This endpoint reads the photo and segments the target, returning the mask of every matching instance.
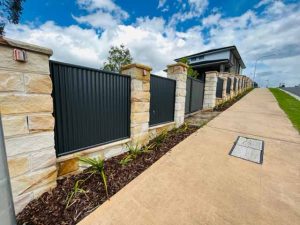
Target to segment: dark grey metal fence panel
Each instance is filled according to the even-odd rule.
[[[105,71],[57,62],[51,61],[50,63],[51,75],[53,82],[54,114],[55,118],[55,147],[58,156],[65,155],[74,152],[130,137],[130,89],[131,81],[130,77]]]
[[[150,95],[151,93],[150,102],[150,126],[152,126],[163,123],[174,121],[175,98],[176,82],[175,80],[170,79],[153,75],[151,75],[150,80]]]
[[[230,94],[231,85],[232,81],[230,78],[227,78],[227,82],[226,91],[227,94]]]
[[[1,196],[0,205],[0,224],[7,225],[15,225],[16,223],[14,207],[12,197],[10,179],[8,168],[4,139],[1,116],[0,114],[0,198]]]
[[[233,88],[235,92],[236,90],[237,78],[234,78],[234,85]]]
[[[190,112],[191,94],[192,94],[191,90],[192,80],[188,78],[187,77],[186,86],[186,92],[185,107],[185,114],[191,113]]]
[[[203,108],[204,88],[204,81],[196,79],[189,77],[187,77],[187,83],[186,90],[187,90],[186,94],[185,113],[186,114],[188,114],[202,109]]]
[[[223,86],[224,80],[220,78],[218,78],[217,82],[216,97],[218,98],[222,98],[223,88]]]

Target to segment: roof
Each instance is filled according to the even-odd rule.
[[[229,46],[220,48],[212,49],[197,53],[189,55],[179,58],[175,59],[175,61],[178,61],[183,58],[189,58],[195,56],[205,55],[211,53],[218,52],[226,50],[231,50],[236,57],[239,61],[239,62],[243,69],[246,68],[246,67],[236,47],[237,46]]]

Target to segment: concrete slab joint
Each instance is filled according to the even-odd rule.
[[[175,79],[176,81],[175,103],[175,107],[174,116],[175,126],[177,127],[181,126],[184,122],[185,110],[185,103],[186,89],[187,71],[188,65],[180,62],[178,63],[172,64],[167,66],[167,73],[169,78],[171,79]]]
[[[44,192],[56,186],[57,169],[56,168],[56,157],[54,147],[54,119],[52,115],[53,109],[53,103],[51,95],[52,89],[52,83],[50,78],[49,65],[49,58],[53,50],[5,38],[0,38],[0,105],[8,160],[8,164],[11,180],[14,202],[16,213],[20,212],[32,199],[37,197]],[[13,49],[21,49],[26,51],[27,55],[27,62],[22,62],[15,61],[13,57]]]

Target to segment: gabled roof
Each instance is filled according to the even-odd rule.
[[[186,56],[176,59],[174,60],[177,61],[178,61],[183,58],[190,58],[195,56],[199,56],[209,54],[226,50],[228,50],[232,51],[235,56],[239,61],[240,64],[243,69],[246,68],[246,67],[236,47],[237,46],[229,46],[225,47],[219,48],[208,50],[194,54]]]

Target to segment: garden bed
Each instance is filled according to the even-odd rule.
[[[213,110],[219,112],[220,112],[224,111],[230,107],[246,95],[251,91],[254,89],[252,88],[251,88],[247,90],[240,94],[239,94],[231,99],[220,104],[216,106],[215,106]]]
[[[93,211],[107,200],[105,188],[102,178],[99,174],[90,174],[88,169],[79,174],[67,177],[57,182],[57,187],[29,203],[17,216],[18,225],[68,225],[72,225],[77,223]],[[200,127],[194,126],[188,126],[184,125],[180,128],[174,129],[167,133],[150,142],[148,146],[155,146],[149,151],[141,154],[124,166],[119,163],[128,153],[123,154],[109,159],[105,161],[104,170],[107,178],[108,194],[111,197],[155,162],[176,145],[183,140],[196,131]],[[80,183],[80,191],[72,199],[71,204],[67,207],[67,199],[78,181],[85,181]],[[158,139],[160,139],[158,144]]]

